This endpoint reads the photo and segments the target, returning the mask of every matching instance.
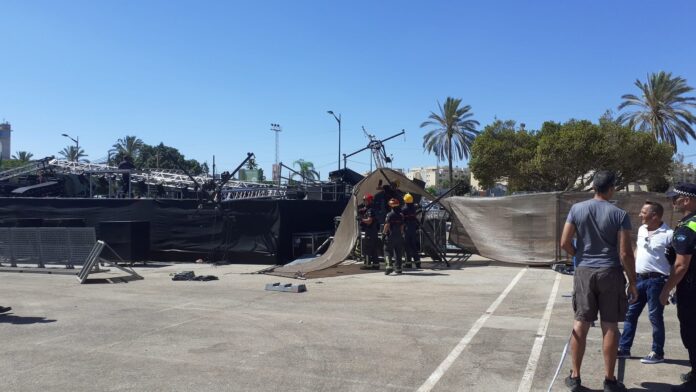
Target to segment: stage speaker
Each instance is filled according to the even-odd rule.
[[[108,244],[123,260],[132,262],[141,261],[146,261],[149,259],[150,245],[150,221],[103,221],[98,224],[97,238]],[[107,255],[106,259],[118,261],[118,258],[105,252]]]

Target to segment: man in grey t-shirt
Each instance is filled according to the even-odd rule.
[[[604,392],[626,391],[625,386],[616,380],[614,373],[617,354],[619,337],[618,322],[624,320],[627,308],[624,269],[628,279],[628,289],[633,302],[637,297],[635,265],[630,235],[631,223],[627,213],[609,202],[614,193],[615,175],[608,171],[599,171],[594,174],[593,187],[596,193],[592,199],[573,205],[567,217],[561,240],[561,246],[571,257],[576,256],[576,267],[574,277],[573,304],[575,318],[571,343],[572,371],[565,381],[566,385],[572,392],[581,390],[580,369],[585,350],[587,333],[592,322],[596,320],[599,312],[601,321],[605,367]],[[576,236],[576,247],[571,241]]]

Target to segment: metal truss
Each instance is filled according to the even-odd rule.
[[[53,157],[48,157],[42,159],[31,161],[25,165],[14,168],[0,172],[0,181],[4,181],[23,175],[39,171],[40,170],[45,170]]]

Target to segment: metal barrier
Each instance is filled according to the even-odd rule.
[[[9,263],[14,268],[19,264],[34,264],[39,268],[44,268],[48,265],[59,265],[72,270],[76,264],[83,264],[96,241],[95,231],[93,227],[84,227],[66,228],[57,227],[53,228],[0,228],[0,266],[4,263]]]
[[[79,227],[73,228],[51,227],[49,228],[0,228],[0,270],[4,272],[34,272],[76,275],[81,284],[85,282],[90,273],[109,271],[99,269],[99,264],[106,264],[125,272],[135,279],[144,279],[131,268],[127,269],[112,261],[102,258],[101,254],[104,249],[108,249],[117,257],[120,262],[125,263],[118,254],[104,242],[96,240],[95,229],[91,227]],[[75,269],[76,264],[82,266],[79,271]],[[2,266],[2,263],[10,263],[9,267]],[[55,265],[65,267],[61,268],[49,267]]]

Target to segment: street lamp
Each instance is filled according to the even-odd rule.
[[[334,117],[338,124],[338,133],[339,137],[338,142],[338,167],[339,171],[341,168],[341,164],[340,166],[341,160],[341,114],[339,114],[337,118],[333,111],[330,110],[326,112]]]
[[[79,152],[79,136],[76,137],[77,139],[72,138],[72,137],[67,134],[63,133],[62,136],[66,137],[73,141],[76,144],[76,148]]]

